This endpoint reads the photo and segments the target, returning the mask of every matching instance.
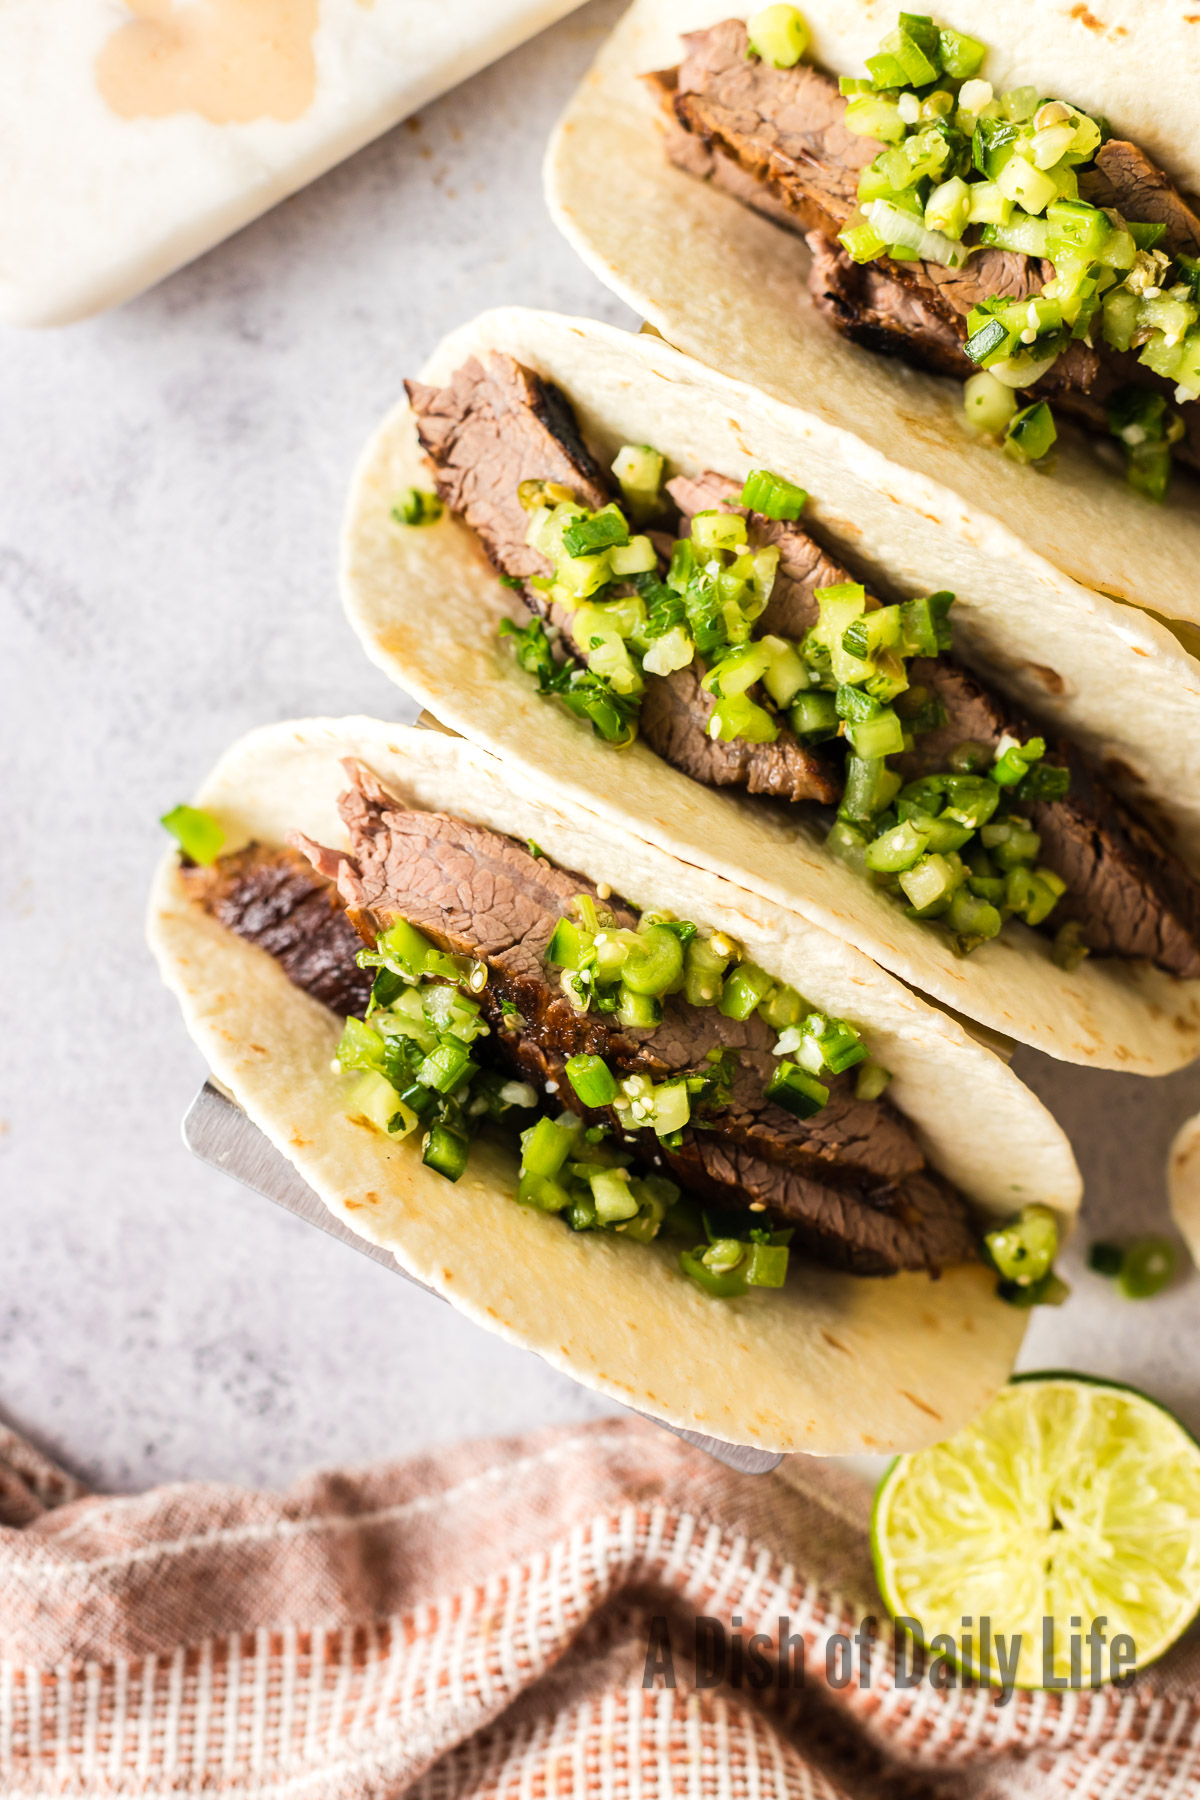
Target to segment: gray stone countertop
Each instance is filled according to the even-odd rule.
[[[334,580],[340,514],[353,461],[372,426],[445,329],[496,303],[532,304],[637,325],[557,237],[540,200],[539,162],[553,120],[620,9],[619,0],[593,0],[574,16],[447,97],[148,295],[114,314],[50,335],[0,334],[0,574],[4,848],[0,882],[0,1414],[100,1488],[124,1491],[192,1476],[280,1486],[314,1465],[397,1456],[446,1439],[599,1416],[608,1404],[187,1156],[178,1123],[204,1072],[144,946],[141,923],[164,810],[189,792],[231,739],[265,720],[353,711],[411,720],[413,706],[366,663],[342,616]],[[1162,1163],[1173,1126],[1200,1107],[1200,1070],[1155,1083],[1075,1072],[1022,1052],[1018,1066],[1071,1130],[1089,1183],[1084,1227],[1066,1261],[1076,1291],[1066,1309],[1036,1315],[1022,1364],[1078,1367],[1145,1385],[1200,1427],[1198,1278],[1189,1271],[1153,1304],[1131,1305],[1080,1266],[1089,1236],[1166,1226]]]

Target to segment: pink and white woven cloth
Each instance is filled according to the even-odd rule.
[[[1003,1707],[983,1691],[895,1685],[884,1619],[865,1682],[852,1636],[881,1609],[871,1579],[865,1493],[849,1477],[801,1458],[768,1479],[739,1478],[649,1425],[609,1420],[593,1427],[455,1447],[399,1465],[316,1475],[281,1496],[210,1484],[176,1485],[134,1499],[89,1496],[13,1434],[0,1433],[0,1784],[2,1796],[219,1794],[293,1800],[762,1800],[1048,1796],[1164,1800],[1200,1794],[1200,1646],[1187,1643],[1125,1691],[1016,1695]],[[842,1686],[845,1658],[826,1659],[839,1633],[856,1673]],[[758,1662],[732,1650],[760,1631]]]

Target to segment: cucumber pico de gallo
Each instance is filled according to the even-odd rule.
[[[964,350],[980,371],[965,382],[964,407],[970,423],[1002,440],[1009,455],[1027,464],[1045,458],[1057,439],[1054,418],[1045,399],[1021,405],[1016,394],[1035,385],[1075,341],[1093,345],[1098,334],[1113,352],[1136,352],[1138,363],[1172,384],[1178,405],[1200,399],[1200,258],[1162,248],[1166,223],[1137,221],[1079,198],[1079,177],[1111,134],[1108,122],[1028,85],[997,93],[982,74],[987,46],[924,15],[902,13],[860,78],[841,77],[845,129],[885,146],[858,177],[858,211],[838,236],[854,262],[917,260],[959,270],[977,249],[988,246],[1050,261],[1054,274],[1032,298],[989,297],[971,311]],[[1185,423],[1160,391],[1126,384],[1107,401],[1109,430],[1124,446],[1129,483],[1152,499],[1163,499],[1171,477],[1171,445],[1184,436]],[[778,68],[792,67],[804,53],[810,36],[798,8],[775,4],[747,22],[753,51]]]
[[[751,1216],[700,1205],[665,1175],[637,1171],[629,1142],[649,1131],[667,1148],[679,1148],[687,1125],[700,1128],[727,1104],[738,1053],[709,1051],[706,1069],[655,1083],[643,1074],[617,1075],[602,1056],[583,1053],[567,1058],[564,1072],[583,1113],[566,1107],[551,1113],[533,1084],[487,1064],[481,1041],[492,1035],[479,1000],[489,978],[485,962],[443,952],[412,924],[400,918],[356,959],[375,972],[366,1019],[347,1018],[332,1067],[336,1076],[354,1075],[345,1108],[397,1142],[420,1131],[423,1164],[453,1183],[466,1173],[474,1136],[487,1124],[517,1128],[521,1150],[515,1202],[560,1217],[573,1232],[607,1231],[644,1245],[663,1235],[691,1240],[679,1253],[679,1267],[702,1291],[722,1300],[785,1284],[792,1230],[755,1225]],[[636,930],[620,929],[589,895],[577,896],[573,918],[562,918],[546,951],[545,964],[576,1011],[610,1013],[626,1028],[655,1027],[668,994],[742,1022],[755,1014],[777,1031],[776,1064],[763,1096],[802,1120],[826,1106],[830,1089],[818,1077],[856,1070],[857,1099],[879,1100],[891,1079],[852,1024],[813,1008],[798,992],[749,960],[736,940],[658,912],[642,914]],[[1052,1211],[1034,1204],[981,1238],[1002,1298],[1017,1306],[1060,1303],[1068,1291],[1052,1269],[1060,1238]],[[520,1029],[520,1011],[506,1002],[499,1031]]]
[[[678,1148],[684,1129],[727,1105],[736,1052],[711,1053],[704,1070],[657,1083],[640,1074],[619,1075],[598,1055],[578,1054],[566,1060],[565,1074],[583,1113],[564,1107],[550,1114],[535,1085],[488,1064],[483,1041],[493,1034],[479,999],[489,980],[486,963],[441,951],[409,921],[399,919],[356,959],[375,972],[366,1019],[348,1018],[335,1054],[334,1073],[354,1076],[345,1104],[395,1141],[420,1132],[423,1164],[453,1182],[467,1170],[472,1139],[484,1124],[517,1125],[522,1151],[515,1201],[560,1216],[573,1231],[605,1230],[645,1244],[663,1232],[692,1240],[679,1265],[706,1292],[724,1298],[785,1282],[791,1230],[766,1229],[717,1209],[702,1209],[662,1174],[637,1173],[627,1140],[648,1131],[667,1147]],[[643,914],[636,930],[620,930],[588,894],[577,897],[573,918],[562,918],[546,951],[546,971],[577,1012],[610,1013],[625,1028],[651,1028],[662,1020],[662,1000],[670,993],[739,1021],[758,1013],[777,1033],[777,1066],[763,1093],[798,1118],[810,1118],[827,1104],[830,1089],[818,1077],[857,1068],[856,1093],[859,1099],[879,1099],[891,1077],[869,1054],[857,1027],[813,1008],[793,989],[745,958],[736,941],[658,913]],[[499,1031],[521,1029],[518,1008],[504,1003]]]
[[[890,763],[947,720],[938,698],[909,680],[908,663],[950,650],[950,592],[883,606],[853,581],[816,591],[819,621],[798,641],[753,629],[771,596],[780,554],[775,545],[752,549],[744,516],[712,509],[693,515],[688,536],[676,539],[664,570],[651,538],[635,529],[659,513],[665,459],[648,446],[623,446],[613,463],[623,500],[591,512],[559,483],[523,482],[520,496],[529,514],[527,541],[551,561],[554,575],[532,580],[549,604],[569,615],[571,639],[587,659],[562,654],[559,631],[536,618],[523,627],[506,618],[500,628],[543,695],[557,697],[618,748],[633,743],[646,677],[703,665],[702,686],[714,701],[707,730],[714,739],[773,743],[785,724],[808,747],[841,739],[846,750],[843,797],[826,842],[831,851],[870,882],[893,895],[913,918],[940,923],[962,954],[997,936],[1009,917],[1037,927],[1048,922],[1067,884],[1038,861],[1041,841],[1021,806],[1066,795],[1070,771],[1045,762],[1045,740],[1005,738],[996,748],[966,741],[951,753],[945,769],[906,784]],[[776,521],[797,521],[809,497],[797,484],[767,470],[755,470],[728,500]],[[1072,921],[1055,936],[1055,960],[1073,969],[1087,952]]]

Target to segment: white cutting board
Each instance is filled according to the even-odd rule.
[[[579,0],[0,0],[0,320],[21,325],[63,324],[125,300],[205,250],[439,94],[572,10]]]

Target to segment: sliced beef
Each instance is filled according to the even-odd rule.
[[[186,883],[219,922],[275,958],[293,983],[342,1016],[364,1014],[372,985],[372,973],[357,968],[355,957],[362,944],[340,901],[335,885],[315,871],[308,860],[293,850],[252,845],[205,868],[186,864],[183,871]]]
[[[815,305],[841,333],[862,346],[962,380],[978,371],[963,348],[970,305],[976,304],[970,289],[919,278],[917,271],[932,277],[934,265],[905,265],[906,273],[889,261],[856,265],[843,248],[824,234],[813,231],[806,240],[813,255],[809,284]],[[1047,373],[1029,392],[1058,402],[1065,396],[1082,401],[1085,424],[1107,433],[1105,408],[1090,395],[1101,372],[1101,356],[1083,341],[1070,344]],[[970,261],[984,284],[1004,280],[1021,291],[1017,297],[1040,291],[1048,266],[1006,253],[1004,266]],[[1109,393],[1120,383],[1111,381]]]
[[[825,233],[814,230],[806,239],[814,257],[808,284],[816,307],[845,337],[865,348],[912,362],[939,373],[964,379],[976,368],[964,352],[962,333],[940,308],[896,273],[890,263],[857,263]]]
[[[458,371],[445,389],[407,384],[422,444],[432,461],[439,494],[473,528],[499,572],[522,579],[552,573],[547,560],[524,543],[529,519],[517,498],[520,481],[546,478],[566,485],[591,509],[611,499],[611,487],[580,437],[571,407],[563,395],[505,354],[493,353],[486,369],[474,358]],[[689,669],[664,678],[647,675],[640,727],[650,746],[673,766],[709,785],[736,786],[792,801],[836,802],[840,790],[836,772],[821,753],[802,747],[784,726],[775,744],[713,743],[706,730],[712,703],[700,688],[697,673]],[[526,603],[558,626],[571,650],[582,652],[571,636],[571,616],[556,608],[548,615],[537,589],[525,588]]]
[[[882,146],[848,131],[843,124],[845,105],[835,80],[804,63],[782,71],[751,56],[745,23],[732,19],[685,37],[685,58],[675,77],[674,113],[682,126],[767,188],[775,200],[803,226],[839,230],[857,205],[857,177]]]
[[[1171,253],[1200,254],[1200,216],[1169,179],[1138,146],[1121,139],[1111,139],[1098,150],[1093,166],[1080,172],[1080,196],[1092,204],[1119,210],[1127,218],[1141,222],[1166,224],[1167,230],[1162,246]]]
[[[649,75],[644,78],[658,98],[663,109],[663,146],[669,160],[692,178],[705,181],[786,229],[802,235],[808,228],[805,218],[793,211],[768,183],[742,167],[735,159],[684,126],[678,119],[675,109],[678,68]]]
[[[1072,789],[1061,801],[1034,803],[1025,810],[1042,839],[1040,860],[1067,881],[1067,889],[1053,914],[1053,924],[1076,918],[1083,928],[1083,939],[1096,953],[1148,959],[1172,973],[1185,978],[1200,977],[1200,889],[1177,858],[1095,778],[1069,742],[1052,739],[1047,760],[1069,767]],[[1036,728],[1015,708],[994,698],[967,670],[945,658],[913,660],[910,680],[935,692],[947,710],[948,722],[943,728],[922,735],[902,767],[907,779],[944,767],[953,745],[969,739],[995,745],[1006,731],[1026,741]]]
[[[414,381],[406,383],[422,446],[433,463],[440,497],[471,526],[497,570],[522,579],[552,573],[546,559],[524,542],[529,520],[518,498],[519,483],[530,478],[568,485],[584,505],[597,509],[611,497],[607,480],[580,436],[572,408],[560,391],[505,354],[493,353],[486,368],[474,357],[457,370],[446,387],[438,389]]]
[[[716,740],[709,735],[708,724],[715,701],[701,686],[701,674],[693,664],[660,678],[648,679],[638,727],[647,745],[666,762],[702,784],[713,787],[741,787],[753,795],[764,795],[790,802],[811,801],[834,805],[842,787],[827,758],[801,744],[787,726],[781,726],[775,743],[755,744],[742,739]]]
[[[770,1214],[796,1227],[795,1245],[819,1260],[865,1275],[884,1274],[898,1268],[930,1266],[936,1270],[978,1257],[956,1191],[936,1173],[922,1169],[904,1180],[892,1210],[877,1210],[852,1194],[829,1187],[810,1176],[766,1162],[746,1149],[716,1133],[688,1133],[683,1147],[664,1158],[673,1172],[692,1193],[711,1202],[728,1204],[731,1193],[748,1205],[764,1204]]]
[[[816,590],[853,580],[844,567],[831,558],[798,523],[772,520],[739,505],[740,483],[710,471],[699,477],[678,477],[667,484],[669,493],[682,514],[681,530],[690,531],[691,519],[700,511],[715,510],[739,514],[747,519],[749,541],[754,549],[774,544],[780,552],[775,581],[767,607],[758,622],[761,631],[799,640],[819,619]]]
[[[832,78],[804,64],[783,71],[748,55],[746,27],[732,19],[685,38],[686,55],[680,67],[651,76],[667,119],[663,145],[671,162],[794,231],[804,231],[814,257],[808,283],[817,309],[844,335],[866,348],[960,379],[975,371],[963,350],[971,308],[987,298],[1024,299],[1038,294],[1054,271],[1047,260],[979,246],[960,270],[918,260],[855,265],[834,240],[857,205],[857,176],[882,146],[847,132],[841,121],[846,103]],[[1139,147],[1115,138],[1101,148],[1093,166],[1081,172],[1080,195],[1095,204],[1117,208],[1133,220],[1167,224],[1166,248],[1200,255],[1200,214]],[[1106,402],[1117,387],[1131,381],[1173,398],[1173,384],[1102,344],[1072,343],[1030,395],[1050,399],[1089,430],[1108,435]],[[1176,459],[1200,469],[1200,405],[1182,404],[1187,435],[1171,449]]]
[[[395,916],[407,917],[445,948],[486,960],[490,977],[481,997],[495,1048],[508,1065],[577,1106],[563,1067],[569,1055],[602,1054],[619,1073],[643,1072],[653,1079],[704,1069],[709,1050],[733,1050],[737,1060],[730,1105],[686,1132],[682,1149],[668,1154],[651,1133],[637,1133],[633,1141],[642,1157],[665,1160],[706,1199],[750,1206],[797,1227],[801,1242],[825,1260],[864,1273],[888,1273],[904,1268],[938,1268],[979,1254],[965,1204],[951,1185],[929,1168],[905,1121],[885,1101],[857,1101],[851,1076],[834,1080],[827,1108],[803,1122],[763,1098],[775,1035],[757,1016],[740,1023],[669,997],[660,1027],[628,1032],[599,1012],[580,1017],[544,969],[543,957],[555,926],[579,893],[589,893],[625,927],[635,919],[619,900],[601,899],[585,878],[555,868],[514,841],[449,816],[410,812],[392,800],[367,770],[348,764],[354,785],[341,801],[353,853],[328,851],[301,837],[295,840],[323,878],[336,881],[350,916],[369,940]],[[726,1183],[719,1174],[723,1155],[735,1172]],[[503,1003],[520,1011],[515,1029]]]
[[[1069,884],[1053,918],[1056,924],[1075,917],[1085,926],[1084,939],[1097,953],[1148,958],[1181,977],[1200,974],[1200,889],[1177,858],[1095,778],[1072,746],[1059,739],[1049,758],[1071,768],[1071,790],[1066,799],[1029,808],[1036,829],[1043,835],[1042,860]],[[777,543],[781,554],[776,586],[763,620],[764,628],[798,640],[818,619],[815,590],[854,579],[853,575],[828,555],[798,523],[772,521],[744,509],[732,498],[738,484],[712,471],[700,477],[673,480],[668,489],[686,520],[701,510],[716,509],[746,516],[751,544]],[[921,735],[913,755],[896,764],[908,778],[945,768],[951,750],[968,738],[994,746],[1007,731],[1025,741],[1039,729],[1006,700],[996,697],[948,654],[937,659],[916,658],[909,667],[911,684],[928,688],[940,698],[948,714],[946,726]]]

